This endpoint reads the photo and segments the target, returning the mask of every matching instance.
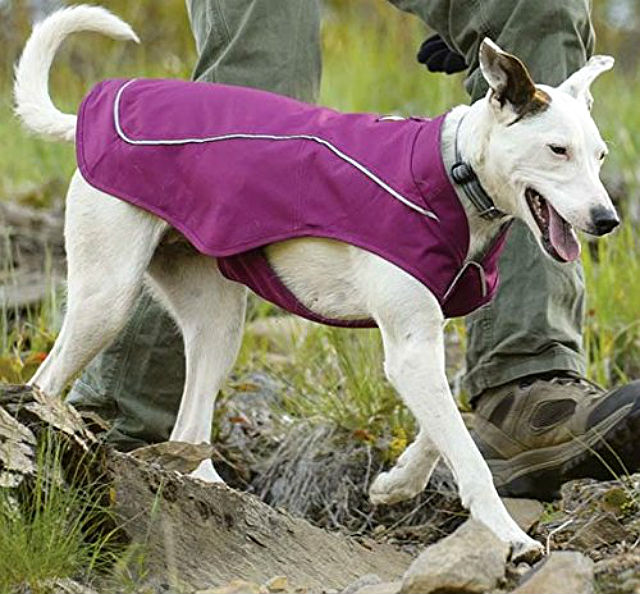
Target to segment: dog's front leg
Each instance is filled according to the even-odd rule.
[[[392,504],[412,498],[422,492],[426,487],[430,477],[440,458],[440,453],[428,436],[426,431],[420,430],[415,441],[411,443],[398,459],[395,465],[391,470],[379,474],[371,485],[369,493],[372,504]]]
[[[385,370],[388,377],[416,418],[419,425],[419,437],[410,449],[434,445],[450,467],[457,481],[461,500],[464,506],[470,509],[471,515],[492,529],[501,540],[511,543],[514,557],[539,556],[542,546],[523,532],[509,515],[495,490],[490,472],[466,428],[449,389],[445,374],[444,353],[444,320],[437,301],[429,292],[411,282],[403,287],[395,286],[394,293],[403,297],[392,307],[383,306],[375,315],[382,333],[385,350]],[[419,478],[414,484],[424,484],[430,470],[428,464],[433,464],[433,455],[415,455],[412,460],[403,462]],[[406,476],[407,472],[401,467],[393,470],[372,486],[373,496],[382,497],[381,491],[386,487],[392,489],[399,484],[391,480],[395,471],[398,476]],[[400,481],[401,489],[407,484]]]

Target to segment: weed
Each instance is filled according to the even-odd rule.
[[[35,593],[49,591],[52,579],[67,578],[81,579],[86,582],[100,569],[112,561],[116,552],[115,534],[110,528],[112,521],[111,512],[104,504],[106,487],[95,483],[85,484],[76,475],[69,483],[63,475],[61,462],[66,453],[64,444],[52,434],[46,434],[39,447],[37,462],[38,474],[30,481],[26,481],[15,490],[0,490],[0,592],[22,591],[26,588]]]

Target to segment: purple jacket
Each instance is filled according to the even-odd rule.
[[[464,263],[470,245],[467,218],[445,171],[440,154],[440,135],[444,115],[432,120],[417,118],[395,120],[368,114],[344,114],[259,90],[215,84],[164,80],[106,80],[92,89],[80,107],[77,130],[77,157],[80,171],[89,184],[157,215],[184,234],[199,251],[216,258],[222,275],[244,284],[269,301],[312,320],[341,326],[373,326],[372,320],[352,321],[328,320],[305,309],[277,277],[265,257],[262,247],[278,241],[307,236],[333,238],[373,252],[409,273],[433,292],[447,317],[464,315],[490,301],[498,285],[497,258],[505,239],[502,234],[481,262]]]

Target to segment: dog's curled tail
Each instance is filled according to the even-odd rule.
[[[57,11],[35,26],[16,67],[14,88],[15,112],[22,121],[31,131],[56,139],[73,141],[76,127],[76,115],[63,113],[55,107],[49,94],[48,83],[48,76],[55,53],[65,38],[75,32],[85,31],[98,32],[117,39],[140,41],[129,25],[105,9],[95,6],[79,5]]]

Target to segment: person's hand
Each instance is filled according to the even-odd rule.
[[[451,74],[464,71],[467,67],[463,56],[448,47],[440,35],[435,34],[424,41],[420,47],[417,56],[418,62],[423,63],[430,72],[443,72],[447,74]]]

